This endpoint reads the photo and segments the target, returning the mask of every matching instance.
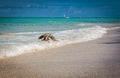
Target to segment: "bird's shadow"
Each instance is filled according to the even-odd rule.
[[[104,42],[100,44],[120,44],[120,41],[115,41],[117,42]]]

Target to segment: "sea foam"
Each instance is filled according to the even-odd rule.
[[[99,38],[101,38],[107,31],[107,29],[100,26],[96,26],[92,27],[86,28],[75,29],[69,30],[59,31],[55,31],[51,32],[56,38],[59,41],[53,42],[47,42],[39,40],[38,39],[39,35],[40,35],[44,32],[30,32],[14,33],[10,36],[9,34],[9,39],[8,37],[5,41],[4,39],[6,37],[8,36],[2,36],[4,37],[3,39],[0,37],[1,42],[3,40],[4,43],[0,45],[0,58],[2,58],[14,56],[20,55],[25,53],[36,52],[40,52],[42,50],[63,46],[69,44],[78,43],[87,41],[92,40]]]

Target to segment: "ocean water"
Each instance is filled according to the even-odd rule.
[[[100,38],[106,33],[108,32],[106,31],[110,29],[119,28],[120,26],[120,18],[29,18],[21,18],[9,18],[6,17],[2,18],[1,16],[0,21],[0,58],[3,58],[10,57],[26,53],[35,52],[39,52],[46,49],[58,47],[70,44],[83,42]],[[54,42],[50,41],[52,42],[42,41],[37,38],[44,33],[49,33],[53,34],[58,41]]]

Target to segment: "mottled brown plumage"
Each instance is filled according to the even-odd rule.
[[[53,35],[49,33],[46,33],[42,35],[38,38],[41,39],[44,41],[49,41],[50,40],[57,41]]]

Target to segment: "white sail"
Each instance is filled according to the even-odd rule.
[[[66,18],[70,18],[69,17],[64,14],[65,19]]]

